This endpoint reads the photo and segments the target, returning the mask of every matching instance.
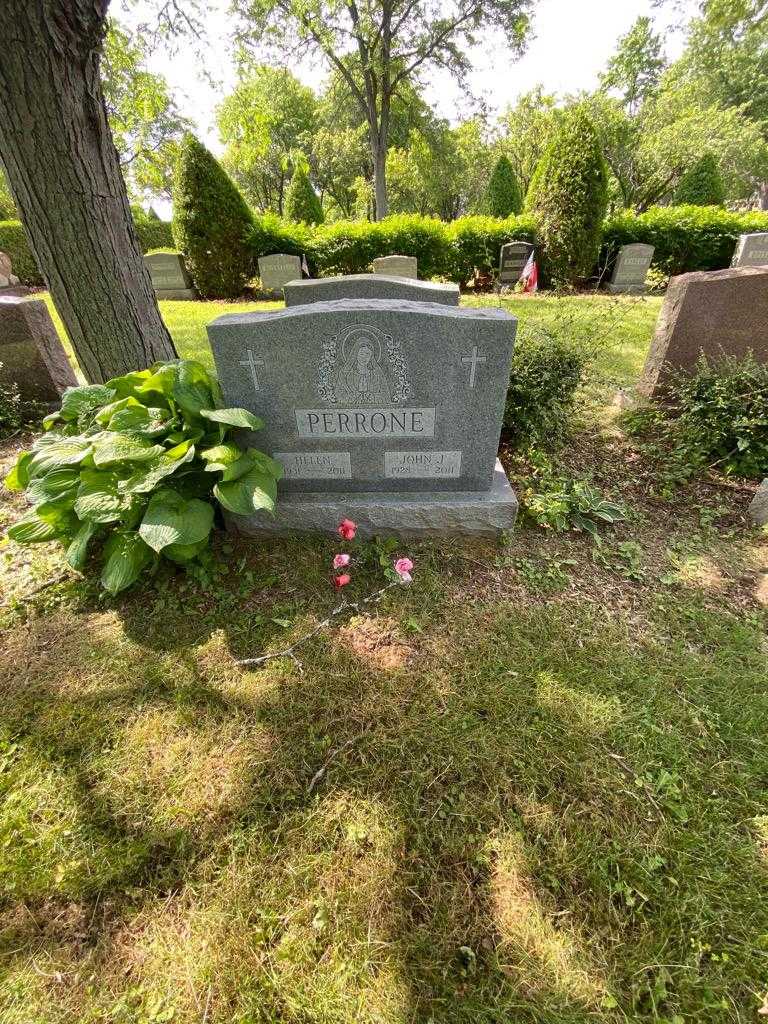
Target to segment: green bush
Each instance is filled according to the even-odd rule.
[[[504,218],[520,214],[522,207],[522,194],[513,168],[509,160],[505,155],[501,155],[497,161],[491,175],[487,191],[487,205],[489,214],[493,217]]]
[[[633,242],[644,242],[655,246],[653,264],[663,272],[672,275],[693,271],[721,269],[730,266],[738,237],[742,233],[768,231],[768,212],[734,213],[721,208],[694,206],[677,207],[655,207],[640,215],[625,213],[609,219],[604,226],[601,263],[608,262],[621,245]]]
[[[675,433],[691,462],[716,463],[725,473],[758,478],[768,475],[768,365],[757,362],[751,354],[742,360],[728,355],[710,361],[701,356],[693,374],[678,374],[667,388],[671,402],[678,413],[675,425]]]
[[[271,213],[254,215],[252,226],[248,232],[247,242],[253,267],[259,257],[279,253],[301,256],[310,254],[312,245],[313,229],[305,224],[291,223]],[[311,269],[315,272],[311,259],[309,259]]]
[[[253,225],[252,214],[237,188],[210,152],[191,135],[186,134],[180,146],[178,161],[173,183],[173,236],[175,247],[184,253],[187,267],[202,298],[235,298],[241,295],[246,284],[253,275],[252,251],[248,241]]]
[[[175,251],[171,222],[163,222],[157,218],[145,214],[139,217],[134,216],[134,221],[142,253],[146,255],[150,251],[171,249]]]
[[[537,216],[539,235],[542,246],[541,258],[544,274],[557,282],[572,284],[592,274],[597,259],[603,223],[607,206],[607,173],[598,137],[592,122],[584,110],[577,108],[560,121],[557,133],[543,155],[534,173],[526,199],[526,211]]]
[[[57,540],[65,546],[67,563],[82,571],[94,543],[103,546],[102,586],[113,594],[133,584],[144,569],[154,566],[161,557],[180,564],[193,563],[207,547],[215,513],[214,500],[235,514],[248,515],[260,509],[275,510],[276,482],[283,472],[278,463],[256,449],[241,449],[228,438],[233,428],[259,429],[263,422],[244,409],[221,409],[219,385],[198,362],[176,360],[110,380],[105,384],[68,388],[63,395],[61,410],[43,420],[47,431],[21,456],[4,482],[10,490],[24,491],[33,509],[8,530],[8,537],[22,544]]]
[[[0,221],[0,251],[5,252],[10,258],[12,266],[12,271],[25,286],[40,286],[44,284],[43,278],[38,269],[21,222],[17,220]]]
[[[6,177],[0,165],[0,221],[11,220],[17,219],[19,215]]]
[[[675,205],[720,206],[725,202],[725,186],[723,178],[714,156],[710,153],[704,153],[701,157],[682,177],[675,195]]]
[[[446,266],[443,276],[460,283],[465,283],[473,277],[475,269],[484,272],[498,271],[501,245],[514,240],[527,241],[535,244],[538,240],[535,219],[529,216],[510,217],[504,220],[480,216],[468,216],[456,220],[446,226],[449,249],[449,262]]]
[[[576,393],[591,357],[585,348],[561,336],[557,332],[541,329],[536,332],[523,334],[515,346],[505,407],[504,422],[509,438],[517,448],[537,441],[551,444],[560,440],[567,431],[575,400]]]
[[[285,216],[287,220],[297,223],[305,223],[311,225],[323,224],[324,216],[321,203],[312,186],[304,167],[298,165],[294,171],[285,197]]]

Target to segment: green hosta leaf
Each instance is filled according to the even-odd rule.
[[[276,500],[276,480],[273,476],[256,467],[234,481],[218,483],[214,489],[214,494],[224,507],[238,515],[250,515],[259,510],[266,510],[273,514]]]
[[[113,472],[93,470],[83,470],[74,510],[79,519],[93,523],[105,523],[118,521],[130,506],[130,497],[125,497],[119,493],[119,478]]]
[[[42,423],[43,429],[47,431],[52,429],[56,424],[63,421],[60,411],[55,411],[43,417]]]
[[[130,373],[107,382],[107,386],[114,390],[119,399],[131,397],[137,400],[143,405],[164,406],[168,408],[167,399],[171,394],[173,375],[172,370],[168,374],[169,383],[167,393],[163,389],[162,378],[155,379],[155,368]],[[153,380],[153,386],[147,387],[147,382]],[[163,364],[157,364],[158,368]]]
[[[212,505],[198,499],[186,499],[169,488],[162,488],[151,499],[139,529],[140,536],[154,551],[159,552],[171,544],[191,545],[207,538],[213,523],[214,510]]]
[[[224,443],[203,450],[199,452],[201,458],[209,464],[205,467],[207,471],[218,471],[233,463],[241,457],[244,453],[237,445],[229,443]]]
[[[214,397],[211,377],[207,370],[199,363],[191,360],[181,360],[175,367],[175,377],[172,394],[179,407],[187,414],[195,416],[214,404]]]
[[[62,466],[75,465],[81,462],[92,450],[91,439],[77,436],[73,437],[64,437],[53,435],[42,435],[33,446],[33,457],[28,465],[28,469],[30,478],[47,473]]]
[[[162,552],[163,557],[179,564],[186,564],[193,560],[206,548],[210,538],[206,537],[195,544],[181,545],[183,544],[171,544],[164,548]]]
[[[264,421],[247,410],[241,408],[219,409],[204,409],[200,409],[200,415],[211,421],[235,427],[246,428],[253,430],[261,429],[264,425]]]
[[[72,491],[73,498],[80,483],[80,473],[77,468],[64,467],[50,471],[48,474],[38,476],[31,480],[27,488],[26,495],[29,501],[35,505],[64,498]]]
[[[68,564],[74,569],[81,572],[86,562],[88,545],[93,537],[99,530],[99,525],[94,522],[84,522],[80,527],[76,533],[66,552],[65,558]]]
[[[29,482],[29,475],[28,468],[33,456],[32,452],[23,452],[19,457],[15,465],[5,477],[4,482],[7,489],[13,491],[23,491]]]
[[[147,439],[136,433],[121,433],[105,431],[91,437],[93,445],[93,455],[95,466],[100,467],[123,461],[147,461],[162,453],[164,449],[159,445],[154,445]]]
[[[41,519],[34,510],[18,521],[8,529],[7,534],[10,539],[22,544],[40,543],[54,540],[59,536],[59,532],[54,525]]]
[[[142,570],[154,560],[155,555],[136,532],[129,533],[113,533],[105,546],[105,562],[101,577],[101,582],[104,588],[113,595],[126,588],[136,581]]]
[[[281,463],[264,453],[256,449],[248,449],[248,453],[254,460],[255,466],[273,476],[277,480],[282,480],[284,473],[284,469]]]
[[[252,455],[248,451],[234,462],[228,465],[221,467],[223,470],[221,478],[221,482],[233,481],[244,475],[257,465]],[[210,465],[207,469],[211,469]]]
[[[188,463],[194,458],[195,448],[191,441],[187,440],[144,464],[129,478],[121,484],[121,491],[126,494],[141,494],[148,493],[154,489],[160,481],[174,473],[182,466]]]
[[[69,421],[78,420],[82,416],[112,402],[116,398],[116,393],[109,386],[96,384],[67,388],[63,393],[60,412],[63,419]]]

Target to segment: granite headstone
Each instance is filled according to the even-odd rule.
[[[372,298],[435,302],[458,307],[460,297],[458,284],[412,280],[375,274],[352,275],[290,281],[285,287],[285,301],[287,307],[322,301],[333,301],[341,299],[365,299]]]
[[[646,287],[645,283],[654,253],[654,246],[643,243],[631,243],[620,247],[614,264],[612,276],[608,288],[612,293],[625,293],[636,294],[643,293]]]
[[[512,241],[501,246],[499,273],[499,285],[503,287],[512,287],[519,282],[523,271],[534,249],[533,244],[523,241]]]
[[[258,258],[258,266],[262,289],[268,292],[281,291],[287,283],[301,278],[302,274],[301,261],[297,255],[283,254],[274,254]]]
[[[732,266],[736,267],[751,266],[768,266],[768,232],[740,234],[732,261]]]
[[[652,343],[638,387],[640,393],[648,398],[661,393],[674,372],[692,370],[701,353],[709,357],[717,357],[724,354],[741,357],[751,350],[759,361],[768,362],[768,268],[742,267],[710,272],[695,272],[673,277],[668,286]]]
[[[512,525],[518,503],[496,459],[516,326],[515,318],[502,309],[472,309],[403,300],[349,299],[307,304],[269,313],[222,315],[207,328],[226,405],[247,407],[265,420],[265,429],[243,439],[273,455],[286,470],[275,520],[260,512],[249,518],[235,517],[235,527],[245,532],[309,529],[334,530],[340,518],[353,518],[365,533],[496,533]]]
[[[400,255],[391,255],[383,257],[379,257],[373,260],[373,270],[374,274],[413,279],[418,279],[418,263],[416,257]]]
[[[186,268],[182,254],[175,252],[156,252],[144,256],[144,262],[151,275],[153,289],[158,299],[179,300],[192,300],[197,297],[192,280]]]
[[[761,526],[768,525],[768,478],[763,479],[749,505],[747,512],[749,519],[756,525]]]
[[[0,295],[0,380],[16,384],[23,402],[33,402],[49,405],[57,404],[65,388],[77,385],[76,379],[46,305],[42,300],[26,300],[18,296]]]

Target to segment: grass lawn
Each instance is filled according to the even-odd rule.
[[[754,1022],[768,1005],[768,636],[768,535],[744,525],[749,490],[713,476],[661,500],[651,457],[596,404],[560,455],[566,467],[627,504],[631,516],[597,546],[578,535],[553,535],[521,524],[503,544],[440,542],[402,544],[416,564],[413,586],[391,590],[382,602],[321,632],[292,660],[276,659],[253,671],[235,660],[281,648],[313,627],[337,602],[327,580],[333,540],[313,538],[256,543],[228,536],[217,540],[218,569],[193,577],[164,567],[145,590],[106,600],[89,580],[60,576],[61,557],[53,546],[0,547],[0,692],[0,1018],[4,1024],[193,1024],[512,1024]],[[641,365],[659,300],[613,300],[573,299],[572,331],[611,334],[598,368],[612,382],[630,383]],[[163,312],[182,353],[208,359],[203,326],[229,304],[163,303]],[[539,298],[510,300],[523,325],[561,324],[563,313]],[[351,600],[379,585],[375,552],[363,548]],[[4,493],[0,527],[17,517],[22,503]],[[529,483],[524,464],[512,461],[513,484],[522,492]],[[0,460],[9,463],[21,439],[0,446]]]
[[[464,297],[461,305],[501,305],[519,318],[521,332],[531,328],[561,329],[582,340],[589,340],[596,336],[600,342],[599,369],[618,384],[631,384],[641,370],[661,305],[660,297],[612,297],[601,295],[553,300],[545,296],[498,299],[494,296]],[[161,301],[158,306],[182,357],[198,359],[209,366],[213,365],[205,326],[221,314],[281,309],[283,302],[257,302],[247,303],[219,302]],[[63,340],[69,349],[65,333],[49,295],[45,293],[42,297],[46,300]]]

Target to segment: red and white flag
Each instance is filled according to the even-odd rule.
[[[538,283],[538,268],[534,256],[534,252],[532,251],[520,277],[520,281],[523,286],[522,293],[531,293],[537,291]]]

